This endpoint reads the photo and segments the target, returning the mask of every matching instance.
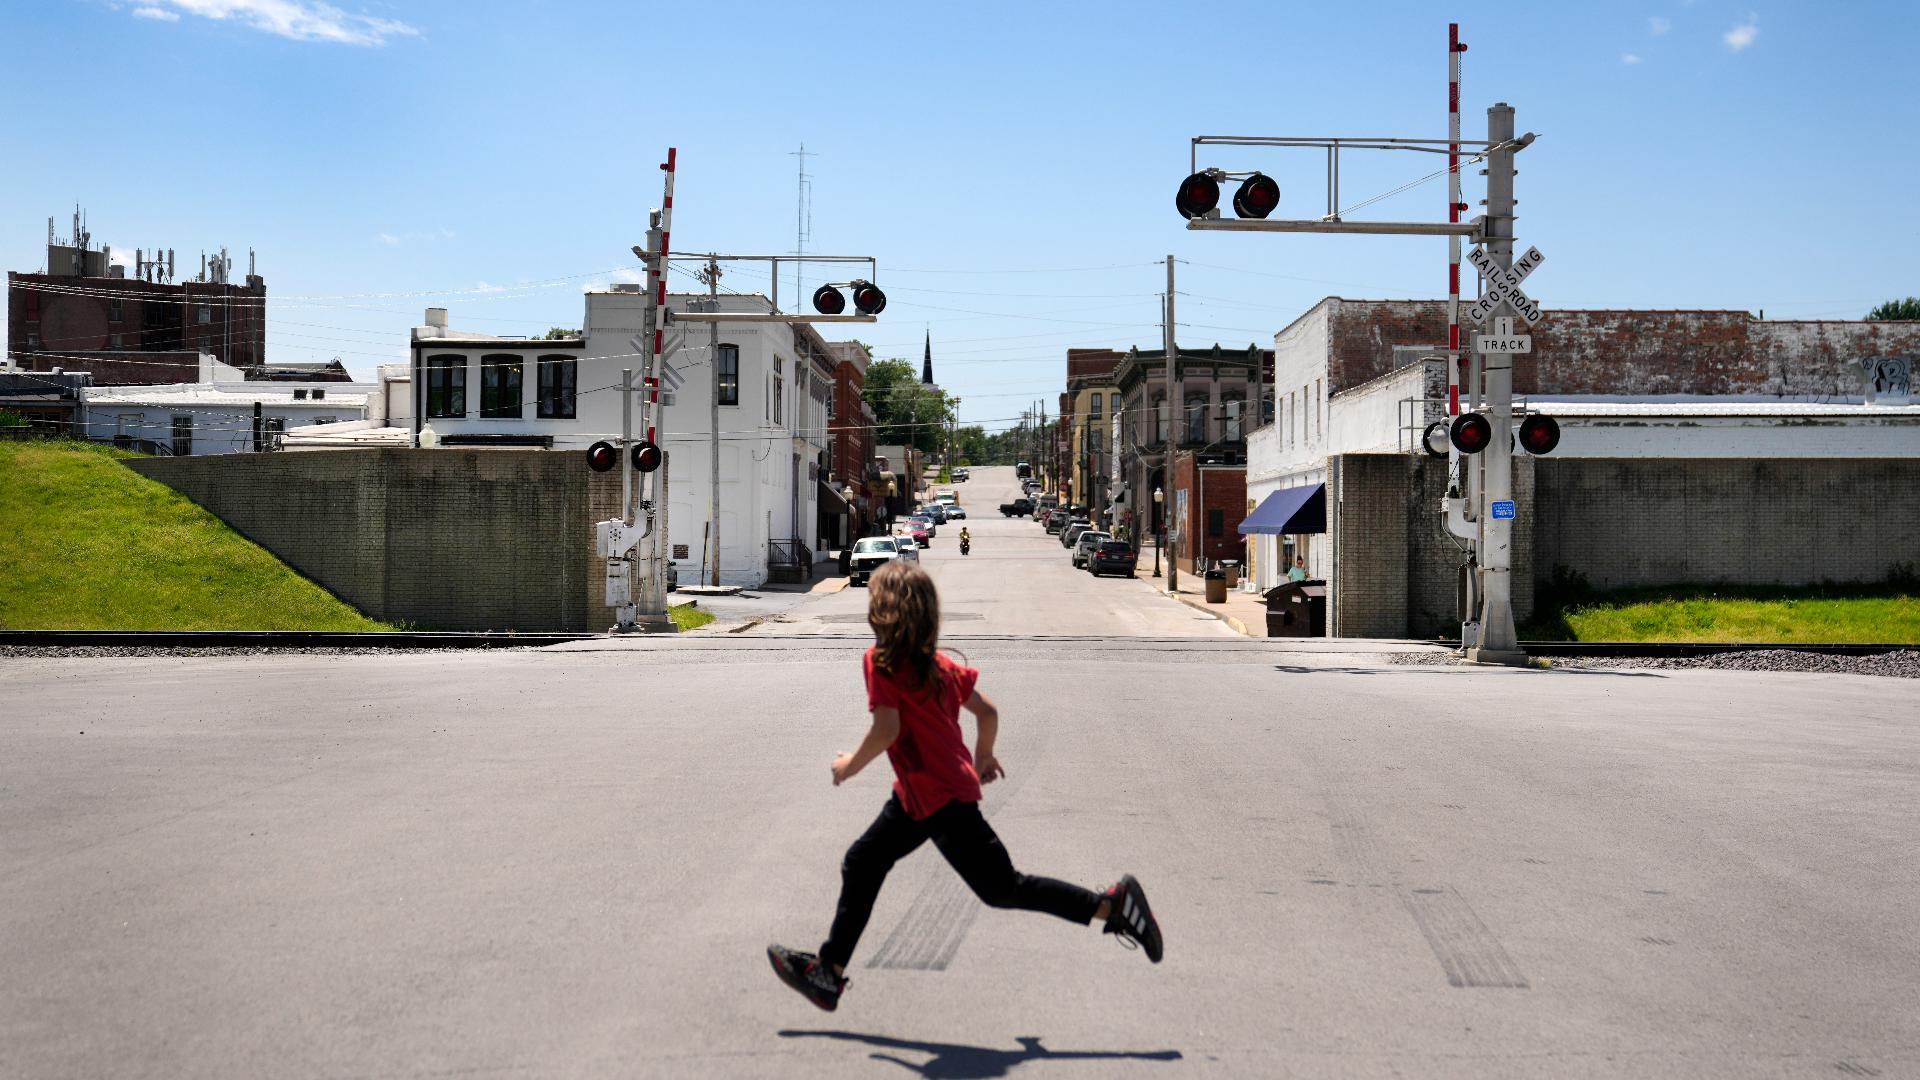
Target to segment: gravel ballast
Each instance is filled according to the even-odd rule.
[[[1693,657],[1559,656],[1544,659],[1552,667],[1574,668],[1679,670],[1686,669],[1851,674],[1920,679],[1920,650],[1906,649],[1868,655],[1843,655],[1788,649],[1757,649],[1707,654]],[[1392,663],[1406,665],[1451,665],[1467,663],[1455,653],[1394,653],[1388,658]]]

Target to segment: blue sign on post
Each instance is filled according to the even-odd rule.
[[[1491,514],[1494,519],[1513,519],[1515,515],[1515,503],[1510,500],[1499,500],[1491,503]]]

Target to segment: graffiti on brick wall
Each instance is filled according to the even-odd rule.
[[[1910,399],[1913,358],[1905,356],[1893,357],[1866,357],[1857,361],[1864,378],[1867,401],[1872,404],[1906,404]]]

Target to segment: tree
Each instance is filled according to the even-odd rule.
[[[1920,320],[1920,297],[1908,297],[1904,299],[1889,301],[1878,305],[1865,316],[1868,321],[1909,321]]]
[[[581,331],[574,329],[569,329],[558,327],[551,327],[546,333],[543,340],[561,340],[581,337]]]
[[[875,443],[908,445],[928,453],[934,452],[944,441],[944,425],[953,417],[953,411],[942,392],[919,381],[919,373],[912,362],[904,359],[887,359],[872,363],[866,373],[863,395],[876,416]]]

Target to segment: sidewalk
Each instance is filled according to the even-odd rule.
[[[1247,593],[1229,589],[1225,603],[1211,605],[1204,600],[1204,577],[1182,571],[1178,576],[1178,601],[1221,619],[1236,631],[1248,637],[1266,638],[1266,604],[1260,593]],[[1168,583],[1165,563],[1161,565],[1162,578],[1153,578],[1154,561],[1144,553],[1136,567],[1135,577],[1162,593],[1166,594]]]

